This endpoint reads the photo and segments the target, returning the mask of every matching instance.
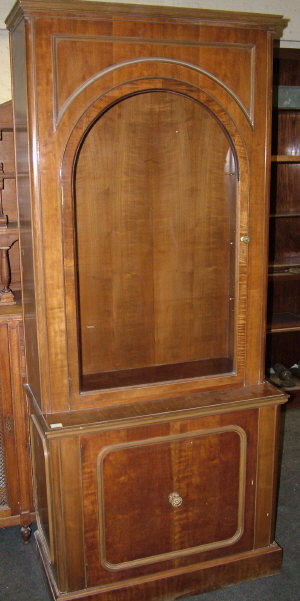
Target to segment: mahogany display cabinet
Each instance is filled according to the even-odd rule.
[[[268,240],[272,58],[273,36],[281,36],[283,17],[105,3],[20,0],[7,18],[11,42],[28,384],[26,388],[31,405],[31,438],[36,510],[38,518],[37,541],[55,600],[121,601],[169,600],[280,570],[282,551],[274,540],[278,419],[287,395],[264,381],[264,359]]]

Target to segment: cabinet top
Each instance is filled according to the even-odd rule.
[[[111,3],[98,1],[66,0],[18,0],[13,7],[6,19],[7,29],[14,29],[20,19],[33,16],[52,16],[56,15],[68,17],[79,16],[83,18],[100,19],[125,19],[150,20],[186,22],[197,25],[202,24],[229,27],[250,28],[270,31],[275,37],[280,37],[288,21],[280,15],[244,12],[225,11],[189,8],[171,7],[165,7],[157,5],[127,4]]]

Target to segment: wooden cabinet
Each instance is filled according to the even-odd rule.
[[[300,122],[300,53],[296,50],[281,49],[275,56],[274,65],[275,75],[273,80],[276,84],[274,96],[275,106],[273,110],[273,138],[271,192],[269,292],[269,333],[267,339],[267,368],[271,369],[271,380],[287,389],[294,404],[299,402],[300,378],[295,375],[280,378],[280,368],[274,371],[273,367],[277,364],[288,369],[299,363],[300,333],[300,245],[299,241],[300,221]]]
[[[15,163],[12,101],[0,105],[0,193],[1,201],[0,224],[0,242],[1,262],[0,277],[1,281],[0,302],[0,369],[1,373],[0,386],[0,527],[19,524],[25,541],[30,537],[30,525],[33,519],[33,509],[31,475],[29,452],[29,417],[24,387],[26,380],[25,354],[21,297],[18,220],[15,178]]]
[[[23,275],[25,333],[28,376],[27,393],[32,409],[31,431],[35,497],[38,522],[37,540],[54,597],[92,600],[169,599],[280,570],[281,551],[274,539],[278,415],[287,395],[264,381],[264,354],[269,213],[267,199],[269,186],[272,42],[283,26],[282,17],[208,11],[81,2],[31,2],[23,0],[15,6],[7,20],[11,38],[17,165]]]

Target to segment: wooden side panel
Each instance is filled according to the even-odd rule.
[[[274,526],[275,514],[276,492],[277,473],[278,431],[279,421],[278,407],[268,407],[259,409],[258,459],[257,470],[256,514],[255,517],[255,548],[263,547],[273,543],[274,539]]]
[[[33,465],[37,516],[40,533],[39,537],[42,541],[44,552],[55,574],[57,585],[60,591],[75,590],[85,588],[85,572],[82,507],[81,461],[79,437],[58,439],[48,442],[36,418],[33,416],[32,427]]]
[[[82,497],[81,470],[81,458],[79,438],[67,438],[61,441],[60,452],[62,491],[62,502],[66,556],[66,566],[67,590],[73,590],[85,588],[86,584],[85,575],[85,570],[83,532]]]
[[[51,507],[51,493],[49,473],[49,451],[44,436],[34,417],[30,425],[32,456],[33,474],[34,494],[36,514],[39,528],[46,542],[51,556],[51,549],[53,542],[52,538]]]
[[[249,196],[249,228],[248,232],[250,240],[249,249],[248,278],[247,344],[246,352],[247,360],[245,379],[246,384],[252,385],[264,381],[265,371],[266,303],[267,293],[268,237],[269,225],[270,156],[271,128],[271,96],[270,92],[272,80],[272,54],[273,40],[271,36],[257,35],[256,58],[259,66],[255,74],[255,107],[254,136],[249,150],[251,165]]]
[[[61,474],[61,463],[60,440],[56,440],[50,442],[50,467],[51,471],[50,480],[51,500],[50,498],[51,508],[53,512],[53,544],[51,561],[55,569],[56,580],[59,590],[63,591],[67,591],[67,574],[66,551],[66,543],[63,510],[63,484]],[[73,540],[73,546],[77,542]],[[72,504],[72,499],[69,500]]]
[[[34,269],[32,229],[31,188],[29,165],[28,126],[27,89],[26,72],[26,50],[25,27],[22,21],[17,29],[11,34],[12,42],[12,72],[14,91],[15,140],[17,150],[16,155],[16,170],[19,213],[23,297],[27,368],[30,385],[37,401],[40,402],[39,353],[42,347],[38,348],[35,304],[34,275]]]

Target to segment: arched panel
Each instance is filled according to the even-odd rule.
[[[94,42],[98,51],[93,51],[94,63],[91,61],[85,69],[71,70],[67,78],[64,68],[64,77],[60,75],[60,64],[65,62],[59,56],[74,52],[77,59],[78,53],[77,46],[86,42],[77,40],[77,42],[54,37],[54,59],[53,72],[55,76],[54,96],[55,100],[55,121],[57,126],[72,103],[86,90],[90,88],[95,84],[101,88],[105,87],[105,80],[112,77],[114,83],[123,81],[130,78],[130,72],[134,70],[136,78],[138,71],[142,77],[146,69],[149,76],[157,77],[158,73],[163,69],[165,73],[180,72],[185,73],[183,80],[198,82],[203,78],[207,81],[206,88],[210,85],[216,85],[220,92],[225,91],[237,104],[251,124],[253,124],[254,104],[254,78],[255,50],[251,45],[230,45],[226,49],[223,44],[219,49],[223,56],[227,53],[229,63],[235,67],[229,70],[230,74],[221,70],[218,60],[211,63],[211,53],[205,44],[198,44],[197,54],[201,50],[202,66],[173,58],[170,49],[168,57],[158,56],[135,58],[111,65],[110,60],[99,72],[99,62],[103,61],[105,54],[102,48],[99,54],[101,41],[98,37]],[[241,74],[247,77],[250,92],[243,86]],[[139,45],[132,48],[133,56],[140,51]],[[68,96],[66,90],[71,85],[75,89]],[[85,77],[83,81],[77,79],[84,73]],[[176,52],[176,46],[171,49]],[[239,62],[235,60],[239,55]]]

